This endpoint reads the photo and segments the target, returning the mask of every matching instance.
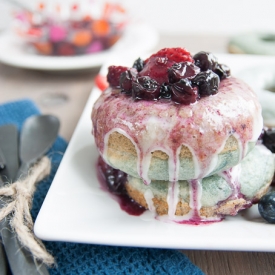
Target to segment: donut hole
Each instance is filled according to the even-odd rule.
[[[275,93],[275,71],[270,71],[268,72],[261,75],[263,76],[258,76],[258,80],[257,81],[259,86],[261,90],[264,90]],[[254,84],[253,86],[255,86]]]
[[[261,91],[259,95],[259,91],[266,90],[271,92],[275,92],[275,69],[274,65],[270,66],[262,66],[260,67],[258,66],[245,71],[245,72],[241,73],[240,77],[252,87],[254,87],[255,92],[260,96],[262,92]]]
[[[261,39],[262,41],[267,42],[275,42],[275,34],[268,34],[261,37]]]
[[[270,91],[271,92],[275,92],[275,81],[271,82],[273,83],[267,83],[265,87],[263,88],[266,90]],[[274,79],[272,80],[275,80],[275,76],[274,74]]]

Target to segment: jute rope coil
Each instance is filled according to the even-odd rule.
[[[48,175],[50,174],[51,167],[51,163],[48,157],[44,157],[29,170],[28,176],[13,183],[0,188],[0,195],[11,199],[0,211],[0,222],[11,213],[11,218],[10,223],[11,229],[15,231],[20,242],[24,246],[32,253],[33,257],[41,261],[47,265],[51,265],[54,264],[54,257],[48,253],[43,243],[33,234],[33,223],[30,211],[32,204],[33,195],[36,188],[36,183],[40,181]]]

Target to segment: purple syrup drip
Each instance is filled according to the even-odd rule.
[[[242,198],[245,197],[241,194],[240,189],[240,184],[239,179],[238,177],[234,178],[232,172],[233,174],[233,168],[229,168],[231,169],[222,172],[223,177],[228,184],[231,188],[232,189],[232,193],[229,197],[228,199],[235,199]]]
[[[193,207],[194,207],[193,211],[193,215],[191,219],[190,218],[190,222],[193,222],[198,223],[202,221],[201,216],[200,218],[199,207],[199,203],[198,201],[199,191],[198,189],[199,181],[195,179],[193,180],[191,180],[189,184],[191,184],[191,187],[193,191],[192,196],[193,197],[189,199],[192,199],[193,203]]]
[[[127,174],[117,169],[112,168],[112,167],[105,163],[100,156],[97,163],[97,176],[101,186],[101,189],[105,191],[110,193],[111,197],[119,203],[121,209],[130,215],[139,216],[143,214],[147,210],[141,206],[131,198],[128,195],[125,189],[124,185],[127,179]]]
[[[222,221],[224,218],[219,219],[221,220],[214,220],[210,221],[202,220],[201,218],[199,219],[194,219],[179,221],[174,221],[179,224],[195,225],[206,225]]]
[[[97,163],[97,175],[100,185],[101,189],[109,193],[112,198],[119,203],[121,209],[130,215],[139,216],[143,214],[147,210],[129,197],[125,189],[124,185],[127,179],[127,174],[117,169],[112,168],[112,167],[105,163],[100,156]],[[195,225],[207,225],[221,221],[225,218],[223,216],[218,220],[210,221],[202,219],[199,214],[197,198],[198,194],[197,185],[198,184],[197,180],[191,180],[190,183],[194,191],[193,194],[194,208],[192,217],[188,220],[184,220],[180,221],[174,220],[172,221],[178,224]]]
[[[189,183],[191,186],[193,192],[192,193],[192,197],[190,198],[193,202],[193,209],[190,211],[193,211],[192,216],[189,220],[183,220],[176,223],[182,224],[197,225],[203,225],[210,224],[224,220],[223,219],[223,217],[218,218],[220,219],[214,220],[203,220],[205,219],[200,216],[200,212],[199,199],[200,201],[199,194],[199,185],[200,183],[198,179],[193,179],[195,180],[190,180]]]

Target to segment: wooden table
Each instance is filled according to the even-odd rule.
[[[61,120],[61,126],[60,135],[69,141],[85,105],[87,99],[94,85],[94,77],[98,72],[99,68],[88,71],[83,71],[67,73],[55,73],[21,69],[0,64],[0,103],[25,98],[29,98],[33,100],[43,113],[48,113],[56,115]],[[275,253],[241,252],[199,251],[185,250],[184,253],[189,257],[191,261],[202,269],[206,274],[211,275],[268,275],[275,274]],[[161,35],[159,43],[156,47],[157,50],[163,47],[183,46],[195,53],[201,50],[216,52],[226,52],[226,48],[227,38],[216,36],[207,37],[199,36],[185,36]]]

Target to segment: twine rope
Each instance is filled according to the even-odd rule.
[[[10,200],[0,211],[0,221],[2,220],[10,214],[12,213],[10,223],[11,229],[15,231],[20,242],[24,246],[32,253],[33,257],[41,261],[46,265],[50,265],[54,264],[54,259],[52,255],[48,253],[42,241],[35,236],[33,232],[33,222],[30,211],[32,204],[33,195],[36,189],[36,183],[40,181],[50,174],[51,167],[51,163],[48,157],[44,156],[40,161],[35,164],[29,171],[28,176],[13,183],[0,188],[0,195],[10,199]]]

